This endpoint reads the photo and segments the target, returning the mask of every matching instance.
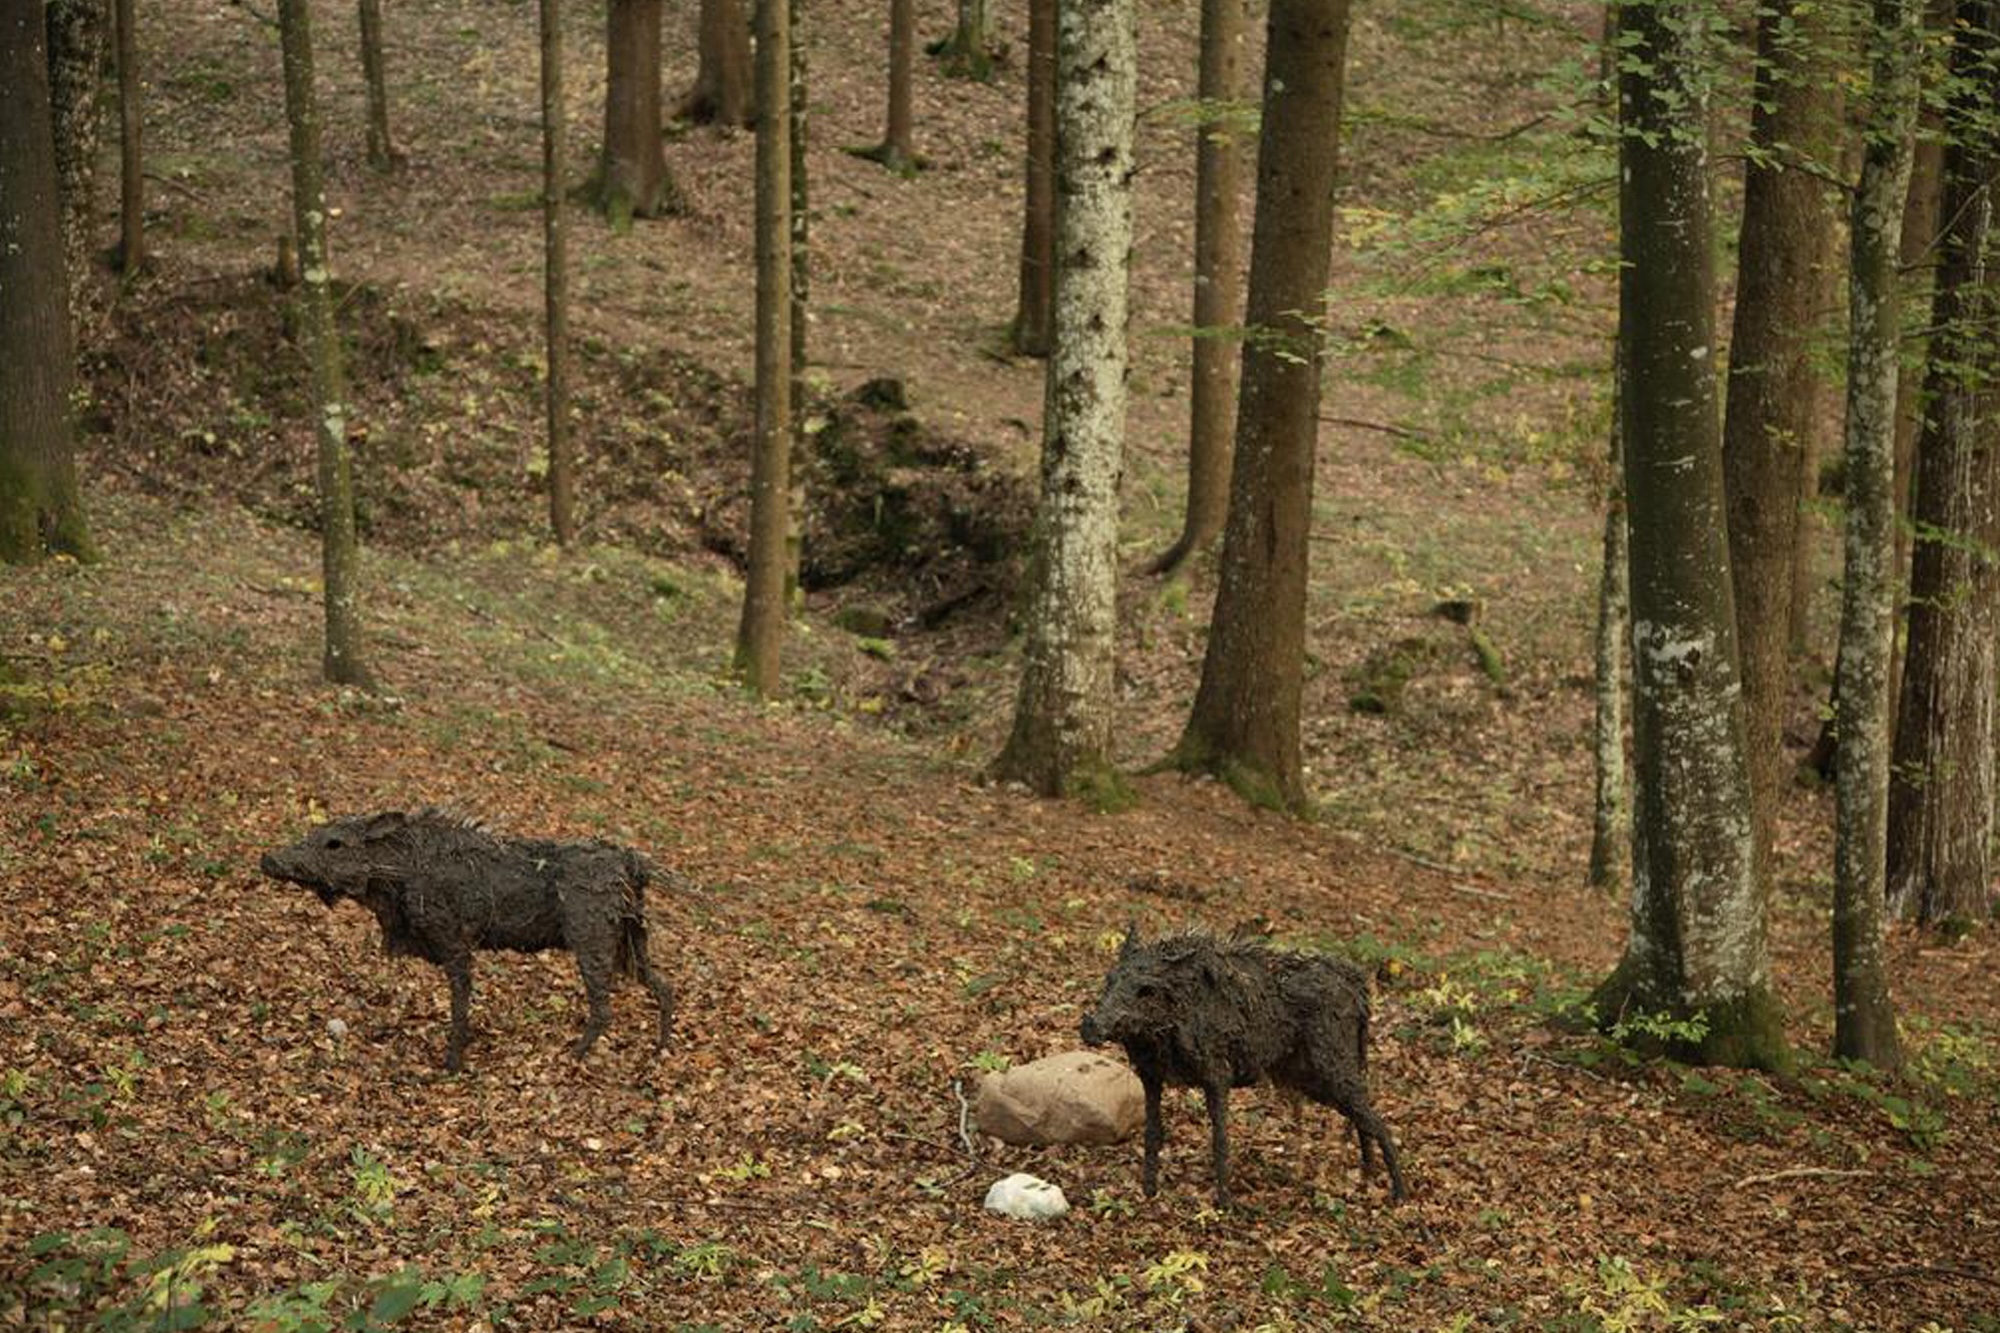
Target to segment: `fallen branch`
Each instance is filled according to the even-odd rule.
[[[1915,1277],[1956,1277],[2000,1288],[2000,1277],[1978,1270],[1952,1265],[1903,1265],[1876,1273],[1857,1275],[1856,1280],[1864,1284]]]
[[[978,1155],[974,1141],[969,1131],[970,1106],[963,1092],[961,1081],[955,1078],[952,1083],[952,1090],[959,1103],[960,1110],[958,1126],[958,1132],[966,1153],[972,1160],[977,1161]]]
[[[1875,1172],[1868,1170],[1842,1169],[1819,1167],[1795,1167],[1772,1172],[1747,1176],[1737,1181],[1732,1188],[1740,1190],[1753,1185],[1767,1184],[1789,1179],[1808,1178],[1857,1178],[1874,1176]]]

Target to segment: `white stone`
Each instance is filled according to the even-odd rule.
[[[995,1182],[988,1191],[984,1203],[985,1209],[1013,1218],[1032,1221],[1058,1217],[1068,1212],[1069,1206],[1060,1188],[1035,1176],[1023,1173],[1015,1173]]]
[[[327,1020],[326,1029],[330,1036],[337,1040],[345,1036],[349,1032],[348,1024],[341,1018],[335,1017]]]

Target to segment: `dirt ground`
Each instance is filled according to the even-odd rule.
[[[964,618],[856,636],[831,617],[898,591],[890,573],[812,592],[789,649],[787,700],[753,706],[725,678],[739,584],[715,536],[734,491],[749,353],[749,136],[690,129],[667,144],[688,212],[620,234],[575,214],[584,545],[557,553],[539,529],[537,133],[531,5],[425,0],[390,5],[390,64],[408,172],[385,180],[362,166],[359,69],[346,13],[321,10],[322,84],[367,514],[366,615],[384,695],[322,687],[308,439],[267,266],[286,205],[276,42],[257,5],[191,2],[144,20],[157,269],[120,294],[92,366],[84,471],[106,562],[0,573],[0,1321],[45,1328],[320,1327],[603,1328],[2000,1329],[2000,1011],[1990,938],[1891,941],[1913,1070],[1900,1080],[1828,1065],[1828,795],[1801,786],[1787,808],[1773,915],[1778,984],[1802,1062],[1782,1078],[1640,1060],[1568,1023],[1623,941],[1623,904],[1581,887],[1590,811],[1589,680],[1604,404],[1608,158],[1578,127],[1596,6],[1507,8],[1455,0],[1358,8],[1316,535],[1307,742],[1322,817],[1307,823],[1252,810],[1215,784],[1142,775],[1137,809],[1110,816],[981,784],[1016,679],[1004,580]],[[989,87],[918,70],[920,174],[900,179],[841,151],[880,134],[881,16],[871,5],[814,18],[815,372],[823,408],[874,378],[902,380],[920,428],[1005,479],[1033,466],[1041,372],[1003,352],[1018,239],[1021,15],[1000,14],[1015,55]],[[1343,950],[1376,975],[1375,1089],[1410,1169],[1415,1198],[1392,1208],[1330,1113],[1236,1094],[1237,1210],[1213,1210],[1198,1098],[1174,1098],[1161,1194],[1141,1196],[1138,1146],[1016,1151],[963,1134],[962,1099],[983,1071],[1069,1048],[1126,923],[1228,927],[1261,915],[1285,942]],[[655,953],[683,990],[677,1043],[655,1058],[636,989],[589,1062],[569,1059],[582,993],[564,958],[481,958],[467,1073],[442,1074],[446,988],[433,968],[381,955],[372,920],[258,878],[256,855],[327,814],[448,802],[517,832],[631,841],[695,885],[653,904]],[[1134,569],[1175,531],[1184,407],[1194,15],[1153,6],[1143,13],[1142,136],[1126,553]],[[1122,757],[1142,767],[1172,743],[1198,672],[1210,571],[1125,583],[1120,686]],[[602,96],[601,10],[583,5],[570,30],[574,153],[587,161]],[[1019,1168],[1059,1183],[1075,1211],[1036,1228],[983,1213],[986,1185]],[[1498,668],[1434,605],[1474,600]],[[669,16],[668,90],[692,74],[686,14]],[[1804,672],[1795,730],[1809,738],[1815,682]],[[946,29],[947,5],[924,2],[921,31]]]

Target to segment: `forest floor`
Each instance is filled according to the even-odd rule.
[[[1581,885],[1590,809],[1589,680],[1603,422],[1607,158],[1577,126],[1597,6],[1503,8],[1466,0],[1359,6],[1315,558],[1307,740],[1321,817],[1308,823],[1254,810],[1214,783],[1140,776],[1138,808],[1112,816],[979,783],[1012,696],[1006,551],[971,557],[937,536],[966,504],[1008,545],[1038,431],[1040,369],[1001,350],[1014,279],[1021,51],[990,87],[919,71],[921,174],[899,179],[841,152],[880,126],[875,16],[826,15],[814,26],[819,410],[871,470],[866,505],[932,507],[815,588],[789,646],[786,701],[757,707],[728,684],[749,307],[748,136],[693,129],[668,144],[688,212],[617,234],[575,214],[585,543],[558,553],[540,535],[533,7],[417,0],[391,7],[391,63],[410,170],[382,179],[360,165],[359,75],[344,14],[321,13],[322,74],[369,543],[365,611],[382,694],[322,687],[308,433],[266,265],[286,200],[275,39],[251,5],[191,2],[146,31],[156,270],[118,295],[93,355],[85,473],[106,562],[8,571],[0,595],[0,1324],[186,1328],[197,1300],[214,1327],[773,1328],[2000,1329],[2000,998],[1990,934],[1949,944],[1898,931],[1891,952],[1913,1067],[1898,1080],[1828,1064],[1827,794],[1801,786],[1787,807],[1772,920],[1778,980],[1801,1065],[1775,1077],[1647,1061],[1565,1024],[1619,949],[1623,905]],[[1137,1146],[1017,1151],[962,1136],[961,1097],[984,1070],[1068,1048],[1125,924],[1228,926],[1258,916],[1289,943],[1340,948],[1376,972],[1375,1090],[1410,1168],[1414,1199],[1393,1208],[1329,1113],[1236,1094],[1237,1209],[1214,1210],[1197,1100],[1173,1098],[1161,1194],[1140,1195]],[[326,814],[449,802],[519,833],[611,837],[640,846],[694,885],[653,901],[655,953],[683,992],[676,1045],[656,1058],[636,990],[588,1062],[568,1057],[582,993],[563,957],[481,959],[467,1073],[441,1073],[446,988],[434,969],[381,956],[372,920],[258,878],[256,855]],[[1127,557],[1134,569],[1175,530],[1190,220],[1192,15],[1147,9]],[[1182,582],[1125,582],[1119,734],[1135,767],[1166,749],[1193,690],[1211,572],[1199,564]],[[983,1213],[986,1185],[1019,1168],[1061,1184],[1076,1211],[1038,1228]],[[580,155],[602,96],[596,8],[572,29],[571,104]],[[889,451],[904,409],[853,405],[857,387],[887,376],[906,386],[917,461]],[[1434,606],[1476,601],[1483,646]],[[836,614],[885,607],[884,626],[849,634]],[[1797,733],[1810,738],[1813,680],[1801,673]],[[668,88],[692,67],[673,31]]]

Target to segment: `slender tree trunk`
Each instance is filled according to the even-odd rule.
[[[883,143],[860,154],[894,171],[904,173],[915,170],[920,164],[914,149],[912,97],[912,81],[915,28],[913,0],[890,0],[889,66],[886,129]]]
[[[1917,540],[1913,560],[1909,637],[1889,798],[1888,900],[1893,910],[1930,924],[1955,926],[1983,920],[1991,914],[1996,606],[1995,550],[2000,547],[2000,444],[1993,426],[1993,388],[2000,359],[1993,343],[1996,277],[1988,268],[1995,171],[2000,161],[1989,117],[1999,93],[1994,0],[1962,0],[1952,58],[1953,96],[1948,108],[1940,250],[1926,391],[1927,409],[1917,448],[1914,511]]]
[[[293,204],[301,273],[298,311],[301,340],[312,378],[321,514],[325,625],[324,675],[328,681],[373,688],[364,660],[357,600],[358,556],[350,460],[346,442],[345,385],[330,286],[323,177],[308,0],[278,0],[293,187]]]
[[[759,110],[756,149],[756,433],[752,463],[752,514],[745,593],[735,663],[750,691],[767,697],[778,691],[786,604],[785,587],[791,434],[791,197],[789,0],[757,0],[756,96]]]
[[[673,196],[663,151],[660,89],[661,41],[661,0],[609,0],[607,7],[607,73],[604,141],[598,184],[601,206],[615,224],[635,216],[656,216],[669,210]]]
[[[91,244],[95,221],[97,158],[103,118],[102,79],[113,34],[108,0],[52,0],[46,11],[49,87],[52,112],[58,189],[62,204],[61,227],[71,326],[76,343],[86,342],[91,321],[90,280],[95,264]]]
[[[809,177],[807,161],[808,99],[807,17],[805,0],[789,0],[790,229],[790,403],[793,454],[786,563],[786,604],[795,608],[803,601],[802,569],[805,504],[803,457],[809,443],[806,380],[809,358],[810,232]]]
[[[1713,259],[1707,174],[1704,34],[1684,8],[1637,4],[1622,12],[1620,337],[1629,525],[1634,674],[1634,835],[1631,927],[1624,958],[1598,991],[1599,1014],[1608,1025],[1637,1010],[1701,1022],[1701,1038],[1673,1043],[1704,1062],[1769,1067],[1787,1060],[1780,1017],[1770,989],[1765,896],[1755,866],[1716,402]]]
[[[553,532],[558,545],[568,546],[574,538],[572,448],[569,425],[566,246],[563,187],[567,173],[563,75],[563,47],[560,0],[540,0],[540,31],[541,107],[543,138],[543,207],[545,250],[546,416],[550,513]]]
[[[946,73],[983,82],[991,79],[997,62],[996,48],[987,0],[958,0],[956,24],[952,33],[928,49],[941,57]]]
[[[1767,874],[1778,808],[1784,788],[1783,729],[1790,693],[1795,576],[1809,532],[1800,504],[1813,460],[1821,384],[1812,362],[1813,343],[1823,321],[1834,221],[1825,186],[1813,171],[1826,168],[1839,109],[1828,69],[1829,11],[1810,0],[1790,0],[1760,11],[1751,143],[1772,159],[1751,158],[1746,178],[1723,440],[1730,565],[1734,579],[1759,874]]]
[[[1027,93],[1024,220],[1019,271],[1019,303],[1010,338],[1017,353],[1027,356],[1047,357],[1052,342],[1054,273],[1054,179],[1056,0],[1027,0],[1030,27],[1026,77]]]
[[[696,83],[683,100],[677,115],[692,122],[746,127],[755,123],[752,64],[748,27],[745,22],[740,0],[700,0],[697,35],[698,69]]]
[[[362,63],[367,92],[367,159],[371,167],[385,171],[397,169],[405,159],[395,144],[390,129],[386,64],[382,33],[381,0],[358,0]]]
[[[1628,545],[1621,416],[1621,370],[1614,355],[1612,420],[1610,432],[1610,467],[1605,506],[1595,659],[1595,695],[1594,744],[1596,777],[1593,833],[1587,881],[1594,888],[1612,889],[1621,884],[1631,848],[1625,769],[1627,677],[1625,648],[1630,630]]]
[[[47,36],[41,0],[0,0],[0,238],[0,390],[0,563],[26,562],[55,552],[89,560],[95,556],[84,515],[74,470],[71,407],[74,366],[59,217],[61,209],[48,79]]]
[[[115,0],[115,35],[120,107],[121,145],[121,225],[120,268],[129,274],[143,267],[146,259],[143,226],[143,185],[141,139],[142,130],[140,80],[134,0]]]
[[[1171,761],[1182,768],[1217,773],[1255,802],[1296,810],[1306,808],[1300,737],[1308,551],[1321,389],[1322,319],[1328,283],[1349,9],[1348,0],[1273,0],[1269,11],[1255,211],[1234,462],[1218,585],[1200,683],[1189,721]]]
[[[1133,236],[1132,187],[1136,94],[1135,0],[1070,0],[1057,53],[1057,233],[1063,261],[1056,278],[1054,346],[1046,367],[1045,424],[1030,618],[1012,732],[994,772],[1049,797],[1086,789],[1107,798],[1119,786],[1110,757],[1115,673],[1118,486],[1121,475],[1127,376],[1128,275]]]
[[[1239,354],[1232,336],[1242,315],[1241,232],[1238,209],[1243,154],[1231,122],[1244,97],[1243,48],[1247,18],[1244,0],[1202,0],[1199,96],[1213,117],[1198,128],[1196,187],[1193,368],[1191,377],[1188,491],[1183,532],[1173,546],[1154,561],[1150,572],[1171,574],[1191,555],[1209,546],[1222,531],[1227,510],[1235,384],[1232,370]]]
[[[1838,699],[1841,755],[1837,779],[1834,917],[1835,1055],[1894,1069],[1900,1062],[1899,1042],[1882,951],[1889,770],[1889,661],[1892,649],[1895,551],[1894,454],[1898,344],[1902,330],[1899,261],[1918,93],[1916,62],[1919,32],[1917,0],[1875,0],[1871,39],[1874,95],[1861,175],[1851,217],[1850,338],[1845,444],[1846,524]]]

